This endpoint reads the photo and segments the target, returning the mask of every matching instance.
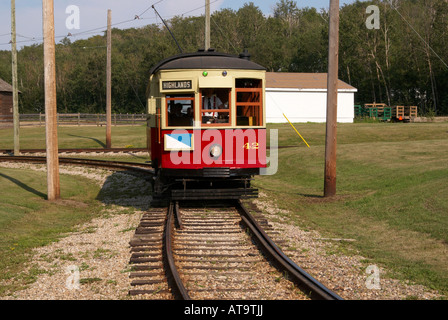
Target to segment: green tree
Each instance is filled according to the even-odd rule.
[[[439,114],[448,114],[448,2],[444,0],[373,0],[369,1],[357,1],[340,9],[340,48],[339,77],[359,89],[356,98],[359,103],[382,102],[393,105],[402,104],[419,106],[420,113],[435,111]],[[252,60],[266,67],[269,71],[294,72],[327,72],[328,48],[328,11],[318,11],[314,8],[298,8],[296,0],[278,0],[270,16],[265,16],[253,2],[245,3],[239,10],[225,9],[214,12],[211,18],[211,47],[221,52],[239,54],[246,48],[252,56]],[[151,24],[141,28],[112,29],[112,111],[125,113],[146,112],[146,91],[150,69],[161,60],[179,52],[168,30],[162,25]],[[56,46],[57,95],[59,112],[80,112],[105,113],[106,59],[106,35],[97,35],[83,40],[73,41],[68,37],[63,38]],[[18,55],[18,69],[21,113],[44,112],[43,46],[35,44],[21,48]],[[204,17],[184,17],[178,16],[166,21],[184,52],[193,52],[204,46]],[[380,10],[380,29],[370,29],[366,28],[366,7],[375,4]],[[0,77],[6,81],[11,82],[11,55],[9,51],[0,51]]]

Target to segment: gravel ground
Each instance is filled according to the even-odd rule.
[[[106,193],[109,188],[114,189],[117,195],[117,187],[122,188],[123,199],[111,198],[105,202],[104,217],[78,227],[76,232],[68,234],[58,242],[35,250],[28,268],[37,266],[43,273],[37,277],[37,281],[24,290],[15,292],[8,296],[0,299],[31,300],[113,300],[130,299],[128,292],[130,286],[128,261],[130,257],[129,242],[144,211],[148,209],[149,197],[147,196],[149,187],[148,182],[126,174],[114,173],[108,171],[73,167],[61,167],[60,173],[82,175],[99,184]],[[325,285],[345,299],[405,299],[411,297],[419,299],[433,299],[439,297],[438,293],[417,285],[406,284],[400,281],[383,277],[386,271],[379,265],[379,278],[365,272],[368,266],[362,256],[344,256],[340,254],[328,254],[336,251],[340,239],[324,239],[316,232],[303,230],[278,219],[279,210],[263,193],[255,202],[275,229],[279,231],[283,239],[289,241],[284,251],[299,265]],[[34,165],[0,163],[1,166],[39,170],[46,170],[44,166]],[[379,282],[367,282],[368,279],[379,279]]]
[[[305,231],[298,227],[287,223],[284,219],[279,218],[280,209],[270,201],[266,194],[260,193],[260,197],[254,202],[271,224],[281,235],[282,240],[286,240],[288,245],[283,246],[283,251],[295,262],[320,282],[346,300],[385,300],[418,299],[436,299],[440,297],[439,293],[419,285],[414,285],[385,277],[388,271],[371,261],[367,264],[367,259],[359,255],[349,256],[331,253],[338,252],[338,245],[342,242],[350,242],[354,239],[334,239],[324,238],[316,231]]]
[[[105,193],[106,197],[104,201],[103,218],[94,219],[89,223],[77,227],[77,231],[67,235],[59,241],[48,246],[35,249],[27,270],[37,267],[42,273],[37,277],[37,281],[24,290],[16,292],[7,297],[0,297],[0,299],[37,300],[95,300],[106,299],[110,300],[127,299],[130,287],[128,262],[130,257],[129,242],[134,233],[142,214],[147,208],[150,199],[145,191],[148,186],[146,181],[127,174],[81,167],[60,167],[60,174],[81,175],[90,179],[102,187],[101,192]],[[39,165],[15,164],[0,163],[2,167],[31,169],[38,171],[46,171],[45,166]],[[132,186],[131,190],[127,189],[123,199],[115,198],[107,198],[108,191],[114,196],[126,184]],[[125,196],[135,190],[134,196]]]

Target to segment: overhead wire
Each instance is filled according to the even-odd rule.
[[[222,29],[217,23],[213,17],[212,15],[211,18],[211,19],[216,26],[219,30],[223,36],[232,47],[235,51],[236,54],[240,53],[239,52],[235,47],[228,37],[226,35]]]
[[[389,4],[399,15],[408,25],[417,35],[425,44],[435,55],[442,63],[448,70],[448,65],[435,51],[430,45],[420,34],[408,21],[399,11],[390,0],[388,2]]]
[[[206,7],[206,5],[202,5],[202,6],[196,8],[183,13],[180,15],[182,16],[189,13],[193,12],[197,10],[202,9]],[[216,2],[220,0],[215,0],[211,2],[210,1],[210,5],[211,5]]]
[[[56,35],[54,39],[58,39],[68,37],[76,37],[81,35],[92,34],[101,32],[105,32],[107,30],[107,26],[103,26],[101,27],[93,28],[85,31],[73,33],[69,32],[68,34],[64,35]],[[162,2],[166,0],[159,0],[151,5],[138,15],[135,15],[134,18],[118,22],[111,25],[113,27],[127,23],[133,22],[136,20],[141,20],[143,15],[152,8],[153,4],[154,5]],[[22,35],[17,34],[17,36],[24,38],[29,39],[29,40],[16,41],[16,43],[24,43],[31,42],[38,43],[44,40],[43,37],[30,37]],[[6,45],[12,43],[10,41],[6,43],[0,43],[0,45]],[[7,36],[12,34],[10,33],[0,35],[1,36]],[[150,19],[149,17],[144,19]]]
[[[150,20],[155,19],[156,21],[159,19],[153,17],[147,18],[148,17],[143,18],[143,15],[148,12],[151,8],[157,4],[164,2],[166,0],[160,0],[155,2],[149,6],[139,14],[134,16],[134,18],[118,22],[111,25],[113,27],[127,23],[133,22],[137,20]],[[62,39],[66,37],[78,37],[82,35],[92,34],[97,33],[104,32],[107,30],[107,26],[103,26],[101,27],[94,28],[87,30],[83,31],[74,33],[70,32],[68,34],[60,35],[56,35],[54,39]],[[31,42],[38,43],[43,41],[43,37],[31,37],[20,35],[22,38],[29,39],[27,40],[16,41],[16,43],[26,43]],[[171,18],[177,16],[183,16],[189,13],[196,11],[200,9],[205,8],[206,4],[201,6],[187,11],[177,15],[168,16],[167,18]],[[0,45],[5,45],[10,44],[10,41],[6,43],[0,43]],[[214,0],[209,4],[212,4],[220,0]],[[0,35],[1,36],[6,36],[10,35],[10,33]]]

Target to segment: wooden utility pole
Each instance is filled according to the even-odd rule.
[[[329,40],[328,74],[327,85],[327,106],[326,129],[325,162],[325,171],[324,194],[325,197],[330,197],[336,195],[336,162],[337,140],[337,114],[338,82],[338,69],[339,47],[339,0],[330,0]]]
[[[205,51],[207,51],[210,47],[210,0],[206,0],[205,11]]]
[[[48,200],[52,201],[60,198],[59,162],[58,153],[57,115],[56,84],[55,47],[54,11],[54,4],[53,0],[43,0],[43,26],[44,48],[44,71],[45,93],[46,130],[46,147],[47,169],[47,178]]]
[[[111,11],[109,8],[107,16],[107,67],[106,76],[107,80],[106,91],[106,148],[111,148],[111,128],[112,124],[111,117],[111,40],[112,42],[111,35]]]
[[[14,148],[14,155],[16,156],[20,154],[20,144],[19,140],[20,132],[19,134],[20,122],[18,104],[18,98],[17,63],[17,59],[16,36],[16,29],[15,6],[15,0],[11,0],[11,36],[12,70],[12,76],[13,98],[13,114]]]

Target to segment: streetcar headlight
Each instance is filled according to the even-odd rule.
[[[216,159],[220,157],[222,153],[222,147],[220,146],[221,145],[215,144],[210,147],[210,156],[215,159]]]

